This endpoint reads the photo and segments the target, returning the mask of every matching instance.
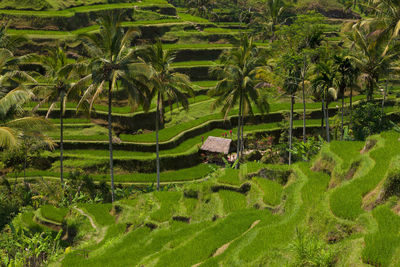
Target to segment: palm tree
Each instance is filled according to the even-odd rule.
[[[46,103],[50,103],[46,117],[47,119],[58,103],[60,107],[60,176],[61,186],[64,187],[63,172],[63,121],[68,94],[76,93],[76,90],[70,90],[76,85],[72,80],[79,78],[78,73],[86,69],[86,65],[79,62],[75,63],[67,63],[67,56],[64,50],[59,46],[48,50],[48,55],[33,57],[32,60],[37,62],[43,66],[46,71],[45,76],[45,83],[39,85],[34,89],[37,91],[37,95],[41,100],[35,109]]]
[[[299,88],[299,85],[303,75],[302,70],[300,66],[301,62],[300,58],[290,54],[284,54],[281,58],[279,63],[284,71],[284,75],[283,89],[285,92],[285,94],[289,96],[291,105],[290,104],[289,140],[289,151],[288,164],[291,165],[292,160],[292,153],[293,127],[293,112],[295,100],[295,95]]]
[[[121,25],[121,13],[117,12],[109,13],[100,19],[100,32],[85,34],[79,37],[83,44],[90,58],[89,68],[91,73],[80,80],[77,84],[85,83],[92,80],[92,84],[84,91],[81,99],[78,104],[78,110],[82,105],[88,101],[90,102],[89,110],[91,110],[96,99],[102,94],[104,88],[108,83],[108,121],[109,143],[110,165],[111,186],[112,196],[112,202],[115,198],[114,191],[113,145],[112,128],[112,93],[118,80],[127,79],[131,71],[130,67],[135,61],[134,51],[131,46],[134,38],[139,35],[138,30],[131,28],[125,31]]]
[[[30,135],[35,132],[51,129],[51,123],[44,119],[39,117],[29,116],[25,116],[22,106],[26,101],[30,100],[33,96],[32,92],[22,87],[18,87],[9,90],[2,88],[0,91],[0,147],[10,149],[18,148],[23,142],[24,137]],[[44,140],[50,140],[44,135],[35,135]]]
[[[9,25],[12,22],[10,21],[0,24],[0,48],[7,49],[11,51],[13,51],[21,45],[27,40],[24,36],[18,35],[8,35],[7,32]]]
[[[242,138],[243,134],[243,119],[246,114],[253,114],[252,104],[255,104],[261,112],[265,112],[269,111],[269,106],[258,85],[260,84],[259,72],[264,70],[263,66],[265,62],[265,58],[263,57],[251,38],[245,35],[241,39],[240,47],[231,50],[221,56],[222,67],[215,67],[212,71],[217,73],[219,80],[216,86],[209,91],[209,95],[218,97],[214,103],[213,107],[222,106],[222,112],[226,119],[232,109],[239,105],[238,115],[237,146],[237,160],[240,161],[240,153],[243,142]]]
[[[188,0],[186,5],[189,7],[189,10],[192,15],[198,16],[211,19],[210,18],[216,15],[213,11],[216,1],[212,0]]]
[[[150,74],[148,80],[147,85],[151,92],[149,99],[156,98],[156,116],[155,120],[156,128],[156,158],[157,180],[157,190],[160,190],[160,170],[159,147],[159,122],[164,123],[164,106],[165,100],[174,101],[181,104],[185,110],[189,110],[189,102],[186,94],[194,95],[189,78],[185,75],[178,73],[172,73],[171,64],[175,58],[175,52],[171,50],[164,50],[160,41],[157,41],[157,43],[151,46],[138,51],[137,56],[149,69]]]
[[[350,96],[352,99],[352,90],[356,75],[357,75],[357,71],[352,65],[349,58],[342,56],[334,55],[334,63],[336,67],[336,71],[338,75],[337,80],[338,93],[341,95],[341,140],[343,140],[344,132],[344,97],[346,89],[350,88],[351,90]]]
[[[265,31],[270,36],[271,36],[273,40],[275,36],[276,26],[284,23],[286,19],[284,15],[287,8],[286,4],[281,0],[268,0],[259,4],[260,13],[260,17],[261,21],[257,18],[254,22],[255,25],[261,25],[263,29],[262,28],[263,33]]]
[[[328,142],[330,142],[329,121],[329,103],[331,98],[336,99],[337,94],[337,90],[333,87],[336,76],[336,72],[332,66],[332,62],[329,61],[325,62],[320,62],[317,66],[319,75],[312,81],[312,86],[315,93],[318,94],[321,99],[323,118],[325,119],[326,131],[326,137]]]
[[[400,2],[393,0],[372,0],[371,3],[372,10],[374,11],[377,16],[371,20],[367,21],[382,29],[386,33],[390,34],[390,39],[392,40],[398,37],[400,29]]]
[[[351,42],[351,48],[353,49],[353,53],[349,55],[350,59],[359,70],[366,84],[366,90],[367,100],[370,101],[373,99],[373,93],[379,82],[380,77],[390,70],[395,62],[399,57],[400,45],[396,42],[388,42],[384,31],[375,29],[372,25],[364,24],[366,25],[356,24],[348,37]]]

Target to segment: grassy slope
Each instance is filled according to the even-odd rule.
[[[375,208],[372,212],[366,211],[358,212],[362,205],[357,201],[360,193],[364,194],[373,187],[367,176],[373,176],[375,183],[385,178],[385,171],[377,172],[374,167],[367,170],[368,174],[364,177],[355,178],[334,189],[328,187],[330,179],[328,174],[310,170],[314,162],[297,163],[290,167],[250,163],[242,166],[240,171],[228,169],[203,182],[184,185],[180,188],[159,192],[138,195],[130,200],[122,200],[118,203],[122,208],[122,213],[118,215],[118,222],[109,212],[112,205],[94,204],[80,206],[95,222],[105,234],[99,239],[82,243],[81,248],[90,249],[89,258],[85,259],[73,252],[65,256],[62,262],[63,266],[112,266],[133,265],[156,266],[190,266],[196,264],[203,266],[256,266],[261,265],[280,266],[294,263],[296,253],[289,249],[296,238],[296,230],[305,231],[321,241],[327,250],[336,251],[338,266],[363,266],[363,262],[379,266],[388,266],[399,260],[395,253],[400,249],[400,217],[392,212],[390,202]],[[399,133],[387,132],[378,137],[381,142],[367,156],[377,161],[378,156],[388,163],[400,152]],[[293,169],[294,174],[285,186],[274,184],[264,178],[245,179],[247,174],[256,172],[261,168]],[[357,215],[351,220],[344,220],[332,204],[332,199],[337,198],[336,192],[347,188],[354,183],[360,187],[359,180],[364,182],[364,191],[355,190],[347,191],[346,199],[341,199],[342,209],[355,211]],[[356,160],[361,143],[335,142],[336,144],[324,147],[338,153],[341,159]],[[246,195],[226,190],[212,193],[211,186],[217,184],[239,186],[243,180],[251,184],[252,188]],[[260,196],[267,205],[278,206],[273,213],[267,209],[255,209],[252,201]],[[335,244],[328,245],[324,242],[334,233],[343,235]],[[188,216],[191,220],[190,224],[173,221],[172,217],[177,215]],[[182,193],[190,189],[198,191],[197,198],[188,198]],[[156,223],[159,227],[152,231],[142,224],[148,222]],[[32,216],[25,216],[25,225],[31,225]],[[341,153],[345,147],[350,148],[348,152],[352,157]],[[225,250],[214,256],[215,251],[225,245]],[[48,209],[48,214],[59,214],[57,210]],[[350,229],[346,234],[337,229]],[[62,212],[58,220],[66,213]],[[361,245],[364,239],[366,245]]]

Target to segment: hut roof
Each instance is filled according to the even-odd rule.
[[[202,146],[201,149],[201,150],[210,152],[219,153],[229,154],[232,140],[230,139],[223,138],[211,136],[209,136]]]

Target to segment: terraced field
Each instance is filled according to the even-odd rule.
[[[232,131],[231,139],[236,139],[237,109],[231,111],[226,121],[222,114],[212,108],[214,100],[207,95],[208,88],[214,87],[217,81],[210,73],[211,68],[220,65],[218,58],[222,52],[235,46],[241,33],[248,31],[245,26],[234,23],[213,23],[205,19],[188,14],[187,10],[174,7],[164,0],[145,0],[140,2],[107,4],[102,1],[89,2],[84,5],[76,6],[71,2],[61,6],[50,6],[37,10],[0,9],[0,20],[12,19],[8,30],[9,34],[25,34],[30,40],[30,44],[26,47],[29,51],[42,53],[46,48],[65,42],[71,52],[77,52],[75,39],[79,34],[97,31],[96,19],[109,10],[118,9],[124,11],[123,27],[138,27],[142,33],[137,46],[159,38],[164,42],[164,48],[177,51],[175,61],[172,65],[174,71],[187,74],[191,79],[196,96],[190,100],[189,112],[185,112],[173,102],[165,113],[165,122],[160,133],[161,165],[162,171],[177,172],[181,169],[201,168],[201,161],[198,152],[201,142],[209,136],[220,136],[225,133]],[[114,136],[118,137],[114,144],[118,181],[129,182],[152,182],[151,174],[155,172],[155,101],[151,105],[150,112],[144,113],[140,108],[134,112],[129,108],[125,88],[119,88],[115,93],[115,101],[113,106]],[[64,126],[65,167],[67,172],[78,168],[97,172],[93,174],[96,180],[107,180],[108,134],[106,127],[107,109],[103,98],[95,104],[90,119],[76,113],[76,103],[67,102]],[[280,123],[285,120],[284,113],[290,108],[287,100],[274,97],[270,99],[270,115],[260,114],[255,109],[255,115],[246,119],[245,134],[279,132]],[[28,177],[44,176],[49,178],[58,176],[59,163],[58,158],[59,150],[44,153],[43,157],[51,160],[51,167],[45,170],[28,169],[26,173]],[[311,131],[319,125],[320,104],[312,101],[307,103],[308,117],[307,124]],[[51,116],[56,128],[47,134],[55,140],[59,141],[58,110],[57,105]],[[328,40],[335,42],[341,25],[336,22],[325,25],[329,31]],[[295,103],[296,116],[295,127],[301,127],[301,103]],[[330,116],[334,116],[341,103],[332,101]],[[37,113],[43,116],[47,111],[47,106],[42,106]],[[259,47],[268,49],[271,43],[256,43]],[[187,180],[200,179],[202,175],[189,175]],[[33,102],[26,105],[27,111],[37,104]],[[356,104],[364,96],[356,96],[353,100]],[[397,112],[392,106],[388,106],[386,111]],[[396,95],[391,95],[388,102],[395,101]],[[178,174],[176,180],[181,182],[182,176]]]
[[[395,266],[400,260],[400,223],[398,215],[400,203],[398,199],[383,201],[370,196],[385,180],[389,171],[387,166],[396,163],[400,155],[400,133],[386,132],[378,136],[373,136],[368,140],[377,140],[376,145],[363,150],[364,143],[335,142],[324,146],[320,154],[310,162],[297,163],[291,166],[266,165],[254,162],[242,165],[240,170],[225,169],[213,173],[204,181],[191,183],[164,191],[141,195],[114,203],[119,209],[117,214],[111,204],[88,204],[71,207],[68,212],[44,206],[38,212],[47,221],[59,221],[62,215],[67,223],[70,217],[85,216],[89,217],[82,229],[90,228],[86,236],[97,236],[84,242],[59,259],[63,266],[120,266],[124,265],[167,266],[228,266],[235,263],[244,266],[256,266],[260,265],[277,266],[296,264],[299,242],[309,250],[308,260],[316,260],[313,255],[319,255],[321,261],[328,260],[331,254],[338,266]],[[338,178],[336,174],[348,173],[350,166],[361,158],[361,163],[351,175]],[[37,214],[23,219],[28,227],[33,227],[35,221],[30,222]],[[81,249],[89,251],[88,258],[83,257],[80,253]],[[265,176],[265,171],[274,172],[272,176]],[[340,181],[331,187],[332,180]],[[372,163],[368,169],[363,164]],[[364,206],[367,201],[373,205]]]

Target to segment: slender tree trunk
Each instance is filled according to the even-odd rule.
[[[159,150],[159,129],[160,103],[160,92],[158,92],[157,101],[156,120],[156,162],[157,180],[157,191],[161,190],[160,189],[160,169]]]
[[[291,102],[290,119],[289,136],[289,158],[288,162],[290,166],[291,165],[292,159],[292,151],[291,153],[292,148],[293,130],[293,112],[294,100],[294,96],[292,93],[291,98]]]
[[[241,118],[241,153],[243,153],[244,149],[244,115],[242,111]]]
[[[110,163],[110,167],[111,185],[112,201],[113,203],[115,199],[114,184],[114,178],[113,159],[113,150],[112,131],[112,82],[110,79],[109,83],[108,102],[108,125],[109,141],[109,145]]]
[[[237,138],[238,138],[237,143],[237,156],[236,161],[237,159],[236,169],[240,168],[239,167],[240,156],[241,144],[241,119],[242,111],[241,113],[242,107],[242,94],[240,94],[239,107],[238,119],[238,123]]]
[[[350,90],[350,98],[349,109],[349,113],[350,119],[349,128],[353,127],[352,126],[352,103],[353,91],[353,87],[351,87]]]
[[[324,124],[325,114],[325,108],[324,97],[322,97],[321,102],[321,106],[322,104],[321,109],[322,113],[321,118],[321,136],[325,135],[324,134],[324,126],[325,122]]]
[[[383,93],[382,105],[381,110],[381,119],[383,118],[384,112],[384,108],[386,97],[387,92],[388,88],[388,79],[386,79],[386,83],[384,92]]]
[[[329,125],[329,103],[327,99],[326,102],[326,109],[325,107],[326,116],[325,121],[326,119],[326,129],[327,141],[329,144],[330,140]]]
[[[341,139],[343,142],[344,132],[344,90],[342,93],[342,98],[341,109],[342,107],[341,114]]]
[[[27,159],[28,149],[26,148],[25,147],[24,160],[24,171],[23,169],[24,175],[24,183],[26,179],[26,175]]]
[[[370,81],[368,83],[367,97],[367,101],[372,101],[373,99],[373,83],[374,82]]]
[[[61,187],[64,188],[63,171],[63,122],[64,104],[63,106],[64,99],[64,95],[62,92],[61,96],[60,105],[60,175]]]
[[[305,55],[303,61],[304,61],[302,77],[302,89],[303,113],[303,143],[307,142],[306,141],[306,109],[305,92],[305,78],[306,64]]]

